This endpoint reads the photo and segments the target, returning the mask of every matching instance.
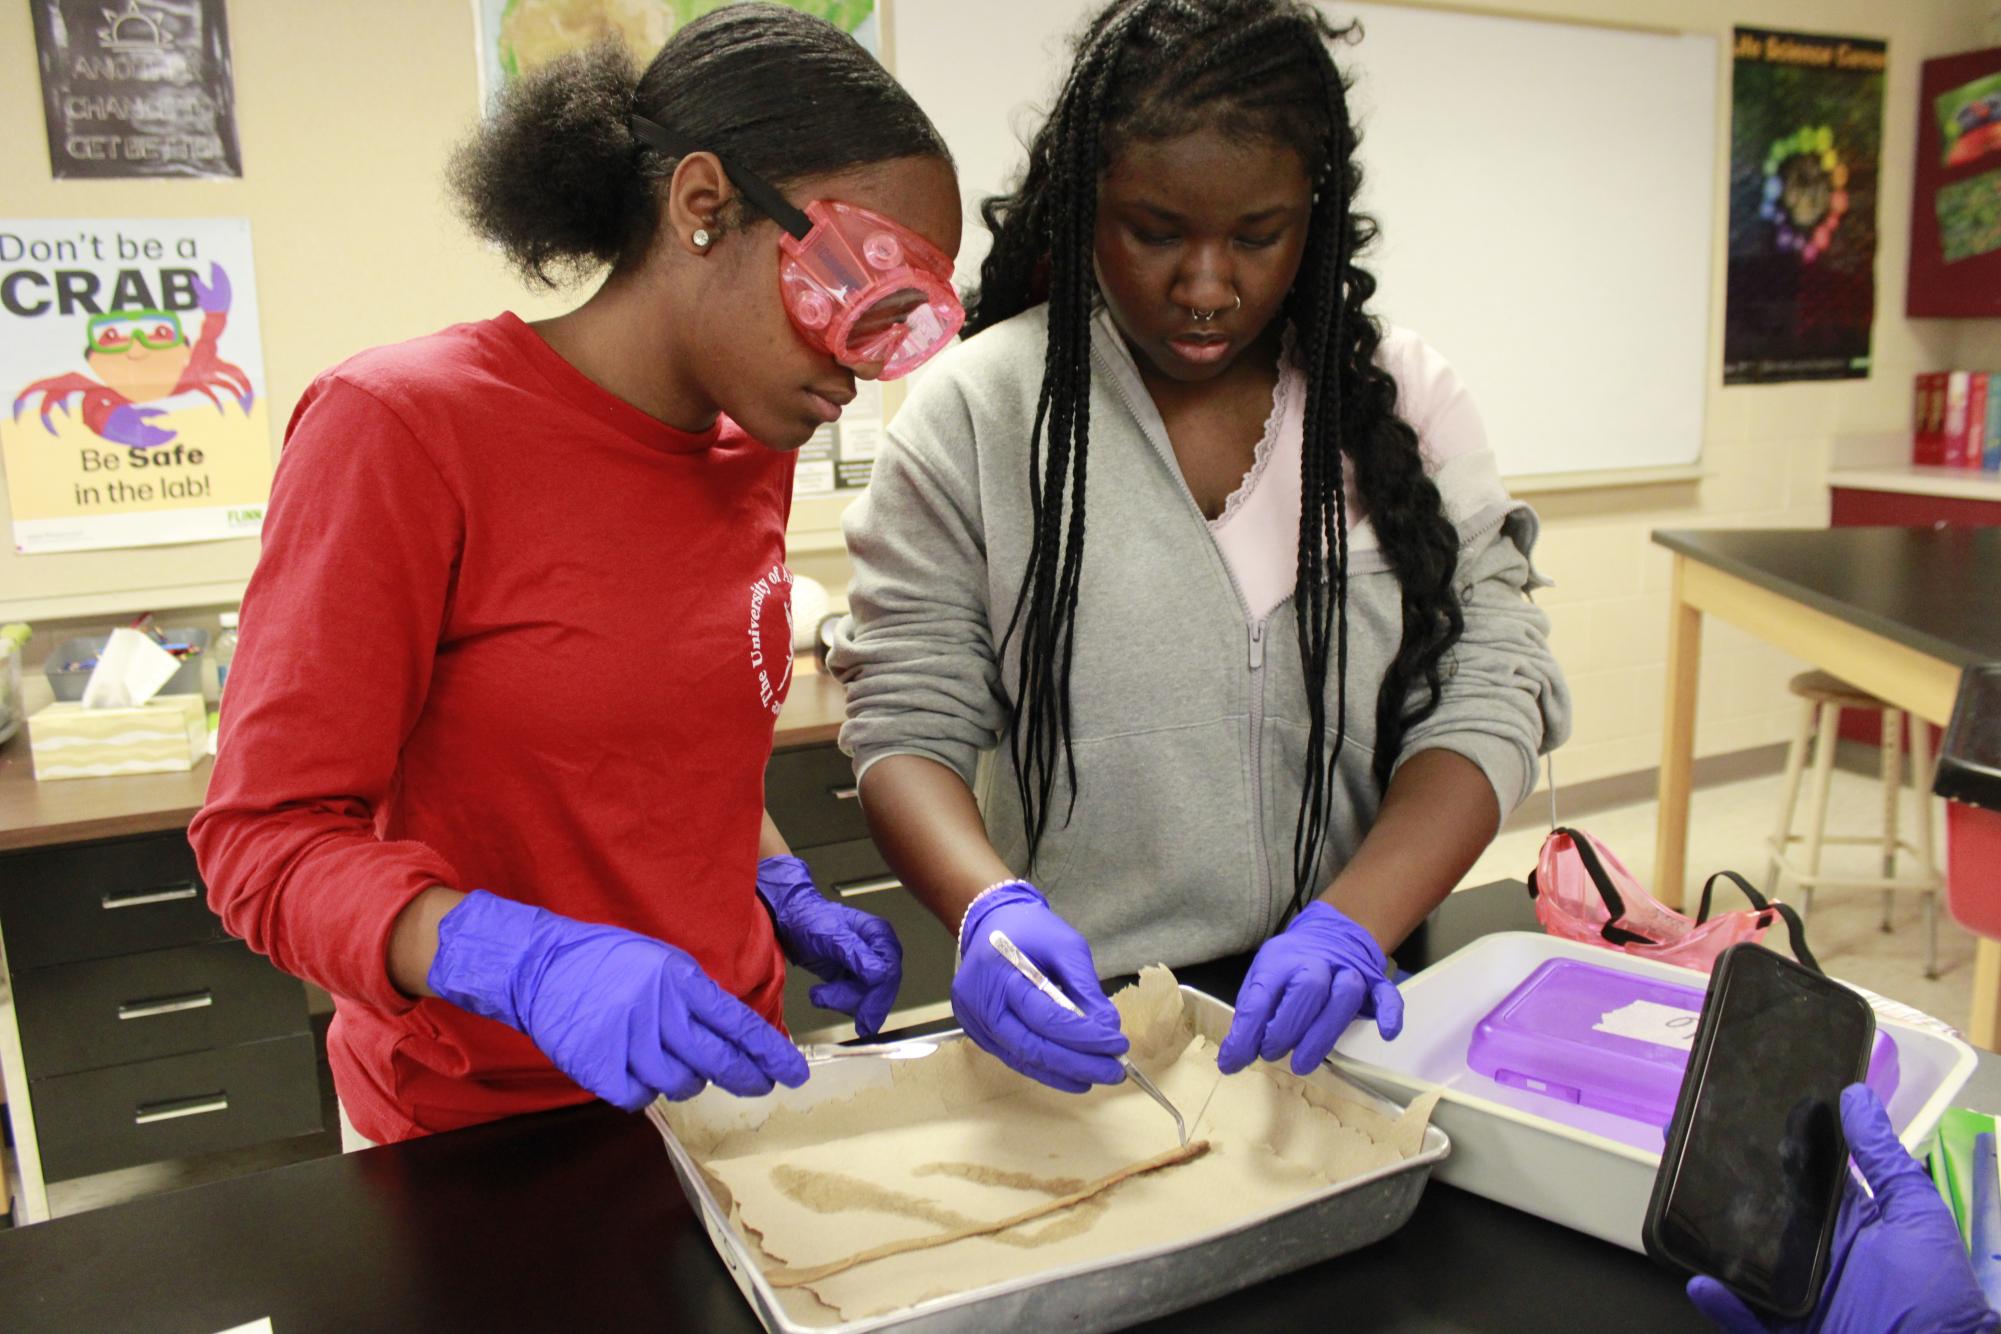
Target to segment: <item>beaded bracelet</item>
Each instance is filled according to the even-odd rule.
[[[1027,882],[1016,878],[1010,878],[990,885],[980,891],[968,904],[961,921],[958,934],[958,950],[957,959],[962,961],[964,956],[966,923],[970,921],[978,904],[986,897],[1001,889],[1016,885],[1024,886],[1033,891],[1034,887]]]

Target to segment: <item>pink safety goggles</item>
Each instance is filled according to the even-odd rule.
[[[942,350],[964,323],[966,313],[952,284],[952,263],[945,254],[916,232],[880,214],[842,201],[814,201],[802,212],[756,175],[723,161],[724,169],[745,197],[781,226],[780,298],[794,327],[809,342],[845,364],[877,363],[883,380],[900,378]],[[630,124],[637,138],[677,158],[701,150],[672,131],[644,117],[633,116]]]
[[[1659,902],[1609,848],[1584,831],[1558,826],[1545,839],[1528,883],[1538,919],[1549,934],[1586,944],[1597,945],[1706,972],[1723,950],[1740,943],[1759,943],[1775,921],[1783,920],[1794,957],[1817,972],[1821,969],[1806,943],[1802,921],[1790,906],[1768,899],[1734,871],[1719,871],[1705,883],[1694,919]],[[1727,878],[1742,891],[1752,907],[1711,915],[1712,893],[1718,881]]]

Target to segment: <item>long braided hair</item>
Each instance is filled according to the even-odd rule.
[[[1294,600],[1309,718],[1306,771],[1294,842],[1294,911],[1310,902],[1329,817],[1333,779],[1346,735],[1348,542],[1342,457],[1352,460],[1356,484],[1402,592],[1402,640],[1377,693],[1374,779],[1385,788],[1406,731],[1436,709],[1450,651],[1465,625],[1453,586],[1458,540],[1422,463],[1414,430],[1397,415],[1397,384],[1374,360],[1382,330],[1365,309],[1377,283],[1355,258],[1375,238],[1375,223],[1352,209],[1361,178],[1345,82],[1333,63],[1329,43],[1356,35],[1356,26],[1336,30],[1304,0],[1113,0],[1083,30],[1068,78],[1032,143],[1021,184],[981,207],[993,240],[966,321],[969,336],[1047,300],[1048,334],[1044,375],[1031,438],[1032,535],[1023,583],[1001,647],[1020,637],[1020,679],[1007,730],[1032,859],[1049,824],[1052,792],[1060,764],[1074,805],[1077,779],[1070,743],[1070,671],[1085,545],[1091,324],[1097,300],[1093,258],[1099,179],[1122,145],[1214,128],[1241,142],[1279,145],[1298,152],[1316,186],[1306,250],[1284,310],[1299,340],[1306,378],[1301,512]],[[1330,670],[1336,694],[1331,745],[1327,701]]]

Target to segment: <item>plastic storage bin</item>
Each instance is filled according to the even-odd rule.
[[[94,662],[109,641],[109,633],[103,635],[76,637],[62,642],[46,663],[44,673],[57,701],[80,701],[91,673],[89,668],[64,670],[72,662]],[[159,632],[168,643],[186,643],[204,652],[188,656],[158,694],[202,694],[202,659],[208,647],[210,634],[204,629],[181,627],[162,627]]]
[[[1535,1093],[1549,1100],[1603,1111],[1665,1131],[1672,1118],[1706,990],[1641,976],[1615,968],[1565,958],[1544,962],[1475,1026],[1466,1061],[1471,1070],[1503,1086]],[[1899,1083],[1899,1051],[1889,1032],[1877,1032],[1867,1081],[1889,1105]]]
[[[1467,1060],[1475,1026],[1546,962],[1562,958],[1702,991],[1708,977],[1694,971],[1530,932],[1505,932],[1481,938],[1403,983],[1407,1022],[1399,1039],[1384,1043],[1371,1023],[1357,1022],[1342,1037],[1331,1060],[1340,1071],[1398,1101],[1444,1086],[1432,1121],[1451,1137],[1456,1150],[1436,1171],[1442,1181],[1637,1251],[1642,1250],[1641,1227],[1662,1147],[1660,1129],[1600,1109],[1553,1100],[1524,1088],[1510,1088],[1471,1069]],[[1896,1043],[1900,1077],[1887,1111],[1903,1143],[1913,1151],[1922,1147],[1975,1066],[1974,1052],[1959,1039],[1878,1015],[1878,1028]]]

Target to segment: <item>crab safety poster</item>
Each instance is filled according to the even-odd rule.
[[[24,554],[145,546],[255,536],[261,527],[273,471],[250,231],[247,219],[178,219],[0,220],[0,383],[9,410],[0,417],[0,442],[16,552]]]

